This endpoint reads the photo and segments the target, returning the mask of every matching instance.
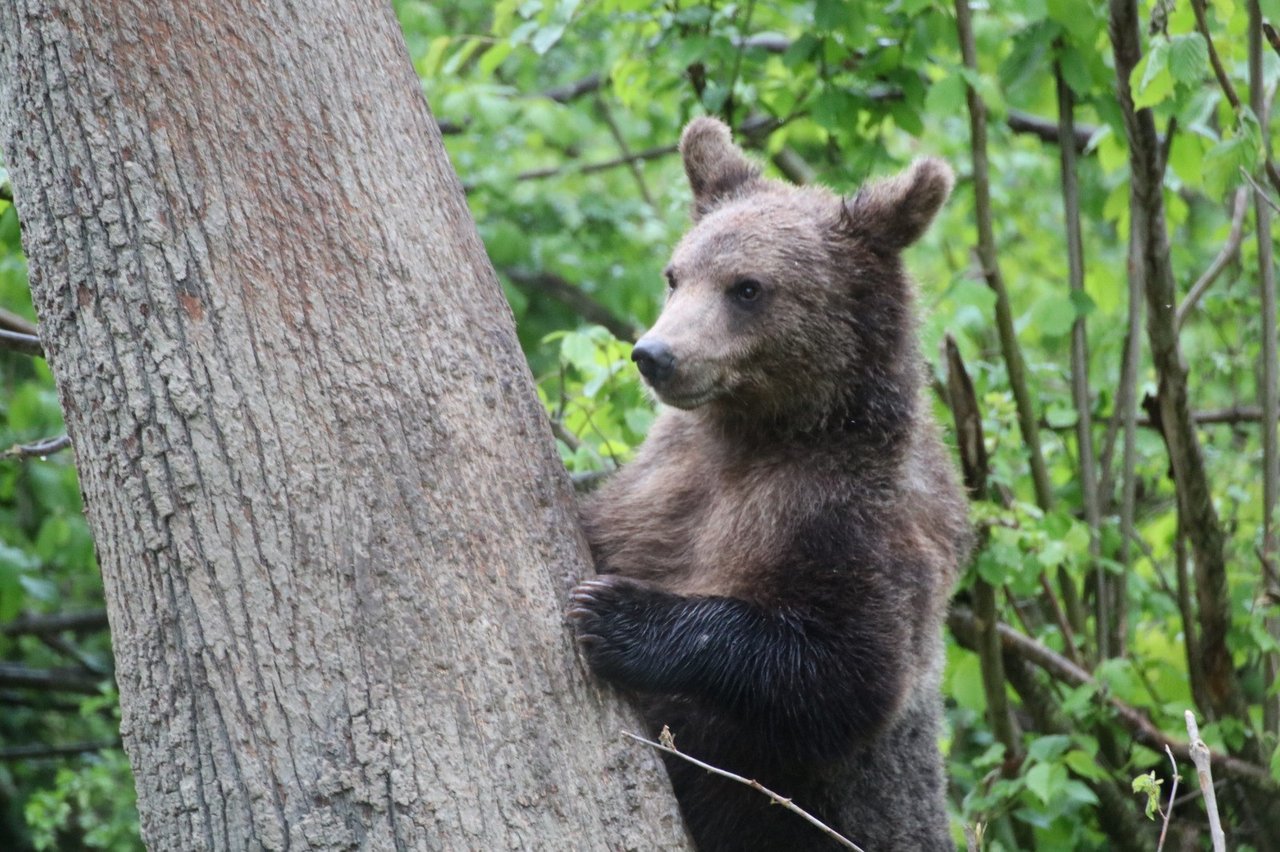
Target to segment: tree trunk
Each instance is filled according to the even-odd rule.
[[[0,4],[0,135],[12,174],[44,345],[59,388],[104,576],[120,686],[124,738],[136,775],[144,837],[153,848],[677,848],[686,842],[659,762],[617,736],[636,724],[586,680],[561,613],[568,584],[589,569],[567,487],[503,300],[388,8],[359,0],[166,4],[130,0],[13,0]]]

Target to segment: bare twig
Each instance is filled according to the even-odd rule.
[[[1172,780],[1168,806],[1164,809],[1162,814],[1163,820],[1156,852],[1162,852],[1165,842],[1170,820],[1175,804],[1178,785],[1180,778],[1176,761],[1170,747],[1166,744],[1165,751],[1169,758],[1172,768]]]
[[[0,349],[8,350],[43,358],[44,351],[38,336],[0,329]]]
[[[1211,66],[1221,89],[1235,112],[1239,114],[1242,108],[1241,102],[1217,52],[1207,21],[1205,4],[1204,0],[1191,0],[1191,5],[1195,19],[1197,30],[1205,41]]]
[[[1267,205],[1275,212],[1280,213],[1280,206],[1268,196],[1266,192],[1248,172],[1241,167],[1241,173],[1244,178]]]
[[[42,458],[71,447],[71,441],[69,436],[63,435],[44,439],[28,444],[15,444],[11,448],[0,453],[0,459],[25,458]]]
[[[1237,190],[1233,199],[1231,224],[1228,238],[1213,261],[1191,288],[1177,310],[1175,320],[1175,327],[1180,330],[1200,300],[1239,251],[1243,235],[1243,225],[1248,206],[1248,193],[1242,188]]]
[[[758,782],[713,766],[690,756],[676,749],[668,729],[664,727],[663,732],[664,743],[655,742],[628,732],[621,732],[624,736],[668,754],[678,757],[709,772],[745,785],[760,792],[770,798],[772,802],[796,814],[845,847],[862,852],[861,848],[798,806],[790,799],[782,796],[765,787]]]
[[[597,107],[623,157],[632,158],[633,154],[605,99],[599,96],[596,100]],[[638,160],[629,158],[627,164],[642,197],[651,210],[656,209],[653,197],[649,190]]]
[[[1196,768],[1199,782],[1204,798],[1210,826],[1210,830],[1214,852],[1226,852],[1225,837],[1217,807],[1215,792],[1212,779],[1210,751],[1200,736],[1195,715],[1191,710],[1185,711],[1186,726],[1190,739],[1190,757]]]

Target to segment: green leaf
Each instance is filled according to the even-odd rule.
[[[1189,86],[1201,84],[1209,64],[1207,45],[1200,33],[1191,33],[1172,37],[1168,43],[1167,56],[1167,67],[1174,80],[1179,84]]]
[[[1045,805],[1049,804],[1067,779],[1065,771],[1061,766],[1051,763],[1041,762],[1032,766],[1025,776],[1026,787],[1039,798]]]

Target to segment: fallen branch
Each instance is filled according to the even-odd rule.
[[[760,792],[769,797],[771,801],[798,815],[842,845],[847,848],[862,852],[861,848],[792,802],[793,801],[778,794],[765,787],[758,782],[713,766],[690,756],[676,749],[670,731],[664,726],[661,736],[662,743],[652,741],[628,732],[622,732],[623,736],[661,751],[678,757],[707,771],[725,778],[736,781]]]

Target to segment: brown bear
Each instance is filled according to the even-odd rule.
[[[588,663],[599,677],[637,694],[651,728],[669,727],[680,751],[770,787],[867,850],[951,849],[939,747],[941,627],[957,567],[970,545],[965,502],[921,389],[925,372],[915,333],[913,289],[898,255],[921,236],[952,188],[952,171],[938,159],[920,159],[897,178],[872,184],[846,200],[818,186],[799,188],[768,179],[735,145],[723,123],[702,117],[687,125],[679,145],[694,198],[693,223],[666,270],[670,293],[657,323],[634,347],[632,358],[664,407],[636,457],[584,504],[583,519],[600,576],[574,589],[569,612]],[[700,850],[802,850],[838,848],[831,839],[757,791],[670,757],[666,763],[691,835]]]

